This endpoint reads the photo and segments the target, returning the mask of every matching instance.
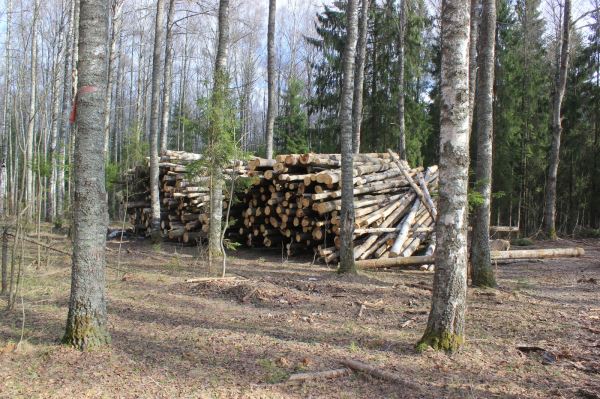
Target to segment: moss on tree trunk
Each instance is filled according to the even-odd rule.
[[[417,351],[421,352],[430,347],[436,350],[442,350],[448,352],[456,352],[464,343],[464,337],[444,330],[442,331],[435,331],[427,330],[416,346]]]
[[[78,310],[70,311],[65,334],[62,340],[63,344],[73,347],[80,350],[87,350],[110,344],[111,340],[110,335],[105,324],[98,321],[106,319],[97,315],[90,315],[85,312],[81,314],[73,315]]]

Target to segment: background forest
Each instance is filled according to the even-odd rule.
[[[70,171],[74,141],[69,118],[73,111],[73,65],[76,37],[74,0],[8,0],[0,15],[2,141],[6,177],[2,195],[8,195],[8,209],[13,210],[22,199],[28,204],[27,214],[60,224],[69,217],[72,181]],[[551,110],[561,22],[560,4],[553,0],[498,0],[494,103],[494,155],[492,220],[494,224],[519,226],[523,235],[536,234],[542,222],[548,154],[551,141]],[[399,146],[398,110],[400,96],[404,97],[407,157],[412,166],[437,164],[439,124],[440,5],[433,1],[409,0],[406,4],[405,34],[400,38],[397,30],[402,21],[398,1],[371,1],[368,12],[361,152],[379,152]],[[275,41],[276,53],[276,109],[274,149],[276,153],[340,152],[338,117],[341,80],[341,60],[346,28],[345,3],[290,0],[278,3]],[[563,136],[558,177],[557,228],[562,234],[591,233],[600,226],[600,161],[600,16],[598,0],[582,0],[573,3],[573,30],[567,87],[563,110]],[[118,218],[118,199],[114,185],[122,172],[148,155],[155,2],[112,0],[109,23],[109,78],[105,125],[108,185],[111,217]],[[166,21],[167,48],[162,55],[164,72],[161,81],[161,148],[201,152],[209,120],[207,106],[213,83],[217,2],[171,1],[172,11]],[[266,27],[267,1],[240,1],[231,8],[231,43],[228,67],[232,108],[236,115],[236,130],[242,149],[259,155],[265,154],[266,92]],[[403,50],[403,84],[399,84],[401,46]],[[472,164],[478,155],[472,150]]]

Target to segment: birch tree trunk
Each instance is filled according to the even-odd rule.
[[[480,0],[470,0],[470,28],[469,51],[469,130],[473,129],[473,119],[475,104],[477,73],[477,45],[479,33],[480,9]]]
[[[481,195],[483,203],[475,208],[471,246],[472,282],[474,286],[489,287],[494,287],[496,283],[490,255],[489,234],[491,203],[491,190],[493,151],[493,94],[495,59],[496,5],[496,0],[483,0],[480,33],[478,44],[478,71],[476,95],[477,109],[476,131],[477,135],[477,156],[475,172],[475,188]]]
[[[444,0],[442,4],[442,32],[440,146],[438,218],[436,226],[437,247],[435,257],[435,269],[431,309],[426,330],[417,347],[422,350],[429,346],[437,350],[454,351],[464,343],[467,277],[467,194],[469,155],[469,14],[469,0]]]
[[[118,53],[117,52],[117,45],[120,34],[122,22],[122,12],[123,0],[112,0],[110,4],[111,8],[111,26],[109,48],[109,54],[107,74],[107,88],[106,86],[107,95],[105,100],[104,119],[104,152],[107,163],[110,160],[109,151],[111,119],[111,111],[112,97],[114,81],[113,77],[114,73],[113,72]]]
[[[406,2],[408,0],[400,0],[400,6],[398,30],[398,101],[398,129],[399,133],[398,146],[398,152],[401,159],[406,161],[406,143],[405,120],[405,84],[404,80],[405,70],[405,40],[406,18],[407,9]]]
[[[347,4],[347,33],[342,62],[343,81],[342,81],[340,119],[341,133],[341,167],[342,193],[340,219],[341,223],[340,230],[341,243],[339,273],[356,273],[356,268],[354,260],[354,254],[353,237],[355,216],[354,207],[353,159],[353,121],[352,117],[355,59],[358,26],[358,19],[357,12],[358,0],[349,0]]]
[[[4,218],[6,212],[8,207],[5,201],[7,198],[7,166],[9,145],[10,127],[11,124],[8,112],[10,108],[11,98],[10,90],[11,82],[11,35],[12,13],[12,0],[6,0],[6,34],[5,57],[3,105],[2,122],[2,133],[0,145],[0,217]],[[6,274],[4,261],[2,264],[2,277]],[[5,292],[6,287],[2,284],[2,293]],[[2,281],[4,284],[5,280],[3,277]],[[4,257],[4,249],[2,255]]]
[[[368,26],[368,22],[369,0],[361,0],[361,10],[358,28],[358,37],[356,53],[356,69],[354,83],[353,106],[352,114],[353,124],[353,137],[352,142],[353,152],[357,155],[360,151],[360,146],[361,128],[363,116],[363,102],[364,80],[364,74],[366,62],[366,53]]]
[[[104,98],[106,94],[107,28],[106,24],[107,2],[103,0],[81,0],[80,7],[78,79],[77,111],[75,121],[78,133],[75,141],[74,164],[74,191],[72,276],[68,318],[63,342],[82,350],[110,343],[110,338],[107,323],[105,289],[105,240],[108,220],[105,185],[103,143],[103,124]]]
[[[220,0],[219,4],[218,25],[218,40],[214,74],[212,105],[213,108],[225,106],[225,98],[227,94],[227,65],[229,34],[229,0]],[[209,255],[211,260],[222,255],[221,244],[222,231],[223,195],[224,182],[222,170],[219,165],[215,165],[211,170],[210,205],[209,240]],[[219,139],[219,126],[213,126],[210,128],[212,137],[210,145],[214,145],[214,142]]]
[[[7,166],[10,129],[10,123],[8,115],[10,101],[11,57],[10,50],[11,36],[12,0],[7,0],[6,5],[6,43],[5,47],[4,94],[3,114],[2,117],[3,127],[0,145],[1,146],[0,155],[0,220],[4,224],[7,211],[6,197],[7,189]],[[0,268],[0,295],[5,295],[8,290],[8,225],[3,225],[2,228]]]
[[[63,220],[65,189],[65,175],[66,159],[70,130],[69,117],[74,99],[73,94],[73,78],[75,51],[74,47],[76,47],[75,38],[75,30],[78,29],[78,20],[79,0],[71,0],[70,21],[68,33],[65,39],[65,46],[66,50],[64,62],[63,93],[63,107],[62,111],[63,115],[60,121],[60,162],[57,166],[56,199],[56,208],[55,212],[56,216],[59,220]]]
[[[30,93],[29,112],[25,146],[25,157],[24,161],[25,175],[25,197],[28,208],[26,213],[29,219],[33,214],[35,208],[33,164],[33,153],[35,137],[34,138],[37,107],[37,25],[39,9],[39,0],[35,0],[33,6],[33,17],[31,31],[31,50],[30,69],[31,67],[30,82],[31,88]]]
[[[56,59],[53,77],[51,126],[50,143],[48,150],[48,157],[50,158],[51,168],[49,184],[47,193],[46,210],[46,221],[52,223],[56,213],[56,184],[58,175],[57,148],[59,140],[60,126],[60,122],[62,115],[62,109],[61,105],[64,101],[63,95],[64,77],[64,70],[58,67],[62,64],[67,45],[67,37],[69,35],[64,32],[65,22],[63,19],[60,30],[61,34],[58,40],[58,53]]]
[[[169,0],[166,31],[165,48],[164,86],[163,97],[163,107],[161,125],[161,141],[160,148],[161,152],[167,150],[168,146],[171,101],[173,81],[173,30],[174,24],[173,20],[175,11],[175,0]]]
[[[161,236],[160,229],[159,165],[158,143],[159,125],[159,105],[161,65],[161,50],[163,45],[164,15],[164,0],[158,0],[156,11],[154,46],[152,64],[151,91],[150,120],[149,128],[150,132],[150,178],[152,218],[151,223],[151,234],[153,242],[158,242]]]
[[[565,93],[566,88],[569,56],[571,13],[571,0],[565,0],[563,14],[563,20],[562,37],[560,49],[560,60],[557,66],[558,72],[555,82],[555,94],[553,99],[552,114],[552,142],[549,154],[549,162],[544,212],[544,229],[549,238],[553,239],[557,239],[556,228],[556,194],[557,174],[558,170],[562,129],[561,114],[562,103]]]
[[[267,49],[268,53],[267,58],[267,74],[268,92],[266,124],[266,156],[269,160],[273,158],[274,120],[275,122],[275,104],[276,100],[275,95],[275,42],[274,40],[276,24],[276,0],[269,0],[269,13],[268,22],[267,45]]]

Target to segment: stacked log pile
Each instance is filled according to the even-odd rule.
[[[341,199],[341,159],[339,154],[292,154],[277,156],[275,160],[257,159],[251,160],[248,165],[249,173],[256,177],[253,185],[247,190],[244,202],[248,205],[242,214],[244,224],[238,228],[248,246],[285,246],[290,253],[296,248],[312,248],[327,262],[333,262],[338,259]],[[437,187],[437,167],[410,169],[407,163],[399,160],[395,153],[381,153],[355,155],[354,171],[355,239],[355,259],[370,259],[412,255],[422,249],[432,254],[436,243],[432,238],[435,207],[430,192]]]
[[[240,202],[232,208],[232,217],[238,223],[228,229],[228,236],[249,246],[285,248],[288,253],[313,251],[327,262],[334,262],[338,259],[341,200],[341,158],[339,154],[309,154],[278,155],[274,161],[255,157],[245,165],[238,163],[225,173],[233,178],[250,177],[251,184],[234,195]],[[430,192],[436,191],[438,175],[436,166],[412,169],[393,152],[356,155],[354,164],[355,258],[359,260],[411,256],[420,251],[430,256],[435,247],[434,231],[435,205]],[[208,228],[209,180],[201,173],[189,174],[189,164],[200,159],[200,155],[167,150],[160,157],[160,172],[161,227],[164,238],[190,244],[199,242],[207,236]],[[145,235],[149,234],[151,219],[149,179],[149,166],[145,164],[128,171],[126,208],[136,232]],[[222,207],[227,208],[227,200]]]
[[[203,175],[203,169],[191,176],[188,172],[189,165],[201,159],[201,155],[179,151],[166,151],[161,154],[159,166],[159,174],[161,217],[161,230],[164,238],[189,244],[193,244],[205,238],[208,231],[209,193],[209,177]],[[136,233],[142,235],[150,235],[151,218],[149,176],[149,163],[136,167],[128,172],[126,176],[126,198],[125,205],[130,221]],[[229,177],[233,174],[237,177],[246,175],[246,169],[240,161],[225,171],[225,176]],[[241,213],[243,204],[233,205],[231,211],[233,215]],[[222,206],[227,209],[228,203],[226,199]]]

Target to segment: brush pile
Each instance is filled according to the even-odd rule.
[[[309,154],[278,155],[274,160],[254,158],[245,165],[237,163],[225,172],[226,176],[249,178],[250,185],[234,194],[236,205],[232,206],[231,217],[235,222],[228,230],[228,237],[252,247],[270,247],[285,248],[288,254],[312,250],[327,262],[334,262],[338,259],[341,200],[341,158],[339,154]],[[355,155],[353,175],[354,187],[355,227],[354,244],[355,258],[360,260],[412,255],[420,251],[432,254],[435,247],[433,228],[436,212],[431,193],[436,190],[438,177],[437,167],[411,168],[391,152]],[[174,151],[165,151],[160,158],[160,183],[161,227],[164,238],[190,244],[203,241],[208,231],[209,182],[207,177],[188,173],[188,164],[200,159],[200,155]],[[136,232],[147,235],[150,231],[151,217],[149,181],[149,165],[144,165],[130,170],[127,175],[126,208]],[[228,207],[225,199],[223,206]]]
[[[188,172],[190,164],[201,159],[201,155],[179,151],[164,151],[161,155],[159,165],[159,176],[161,215],[161,230],[164,238],[189,244],[193,244],[205,238],[208,232],[209,208],[209,177],[203,175],[202,170],[192,175]],[[152,213],[151,209],[150,178],[149,160],[145,165],[137,166],[126,173],[125,205],[130,221],[138,235],[150,235]],[[233,175],[237,177],[246,175],[246,168],[241,162],[237,162],[224,172],[227,178]],[[232,205],[231,215],[241,214],[242,204]],[[228,207],[227,198],[223,203],[224,210]]]

